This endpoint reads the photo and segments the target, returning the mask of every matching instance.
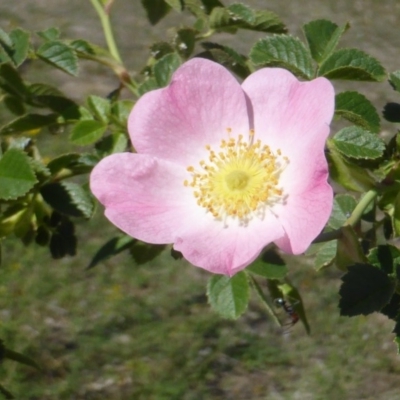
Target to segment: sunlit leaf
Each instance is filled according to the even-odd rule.
[[[268,279],[281,279],[285,277],[288,271],[285,261],[273,250],[265,252],[250,265],[246,269],[247,271],[264,277]]]
[[[338,229],[344,225],[344,224],[350,216],[357,204],[356,200],[353,196],[346,194],[337,194],[334,199],[332,212],[328,222],[328,225],[333,229]]]
[[[332,140],[337,150],[346,156],[357,159],[375,159],[381,157],[385,149],[385,142],[376,135],[359,127],[352,126],[344,128],[337,133],[335,135]]]
[[[90,120],[85,120],[83,121],[79,121],[72,129],[69,137],[69,141],[73,144],[80,146],[84,146],[89,145],[94,143],[102,137],[107,128],[106,124],[100,121]]]
[[[336,95],[335,102],[335,113],[340,116],[361,127],[374,133],[378,133],[380,129],[380,119],[375,107],[372,104],[365,96],[357,92],[349,91],[347,92],[343,92]]]
[[[363,81],[383,81],[386,77],[386,71],[379,62],[379,61],[360,50],[356,49],[342,49],[335,52],[327,59],[321,65],[318,72],[319,76],[324,76],[331,79],[339,79]]]
[[[279,66],[287,69],[291,71],[295,74],[307,79],[311,79],[313,75],[313,71],[311,55],[302,42],[298,39],[288,35],[280,35],[259,40],[252,48],[250,54],[250,59],[256,66]]]
[[[0,160],[0,199],[7,200],[15,199],[24,195],[34,186],[37,181],[36,177],[33,171],[27,155],[22,151],[15,149],[11,149],[5,152]]]
[[[76,76],[78,73],[78,66],[77,57],[74,51],[67,45],[59,41],[51,41],[45,43],[39,47],[37,51],[37,55],[44,61],[49,63],[54,66],[71,75]]]

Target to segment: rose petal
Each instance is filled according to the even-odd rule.
[[[182,65],[174,74],[168,87],[147,93],[139,99],[129,117],[128,127],[134,147],[140,153],[148,154],[188,166],[204,157],[204,148],[206,144],[214,145],[219,143],[222,138],[227,138],[227,128],[232,128],[232,135],[247,134],[249,129],[246,100],[245,96],[239,84],[227,69],[216,63],[205,59],[195,58]]]
[[[219,221],[207,219],[190,226],[187,231],[178,237],[174,245],[175,249],[182,252],[183,256],[190,262],[195,265],[214,273],[227,275],[231,276],[243,269],[253,261],[260,253],[265,246],[281,237],[284,233],[280,223],[272,213],[267,213],[263,220],[255,218],[251,221],[247,227],[239,226],[232,221],[227,227]]]
[[[195,203],[195,199],[190,190],[184,187],[183,182],[187,177],[187,172],[181,167],[168,161],[157,159],[147,155],[124,153],[107,156],[92,171],[90,182],[92,192],[106,208],[105,214],[110,221],[126,233],[140,240],[155,244],[172,243],[182,226],[194,215],[199,208]]]

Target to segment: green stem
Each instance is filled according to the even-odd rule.
[[[343,226],[349,225],[353,227],[360,221],[365,210],[369,205],[372,202],[376,199],[378,195],[378,191],[375,189],[371,189],[373,190],[368,191],[365,195],[357,205],[353,211],[351,215],[346,221]],[[318,236],[312,243],[320,243],[329,241],[337,239],[341,237],[342,233],[341,228],[333,231],[323,233]]]
[[[115,42],[114,37],[111,26],[109,15],[108,13],[102,4],[100,0],[90,0],[99,15],[108,48],[111,54],[115,60],[122,64],[122,60]]]
[[[365,210],[369,205],[372,202],[376,199],[378,195],[378,191],[375,189],[371,189],[373,190],[368,191],[365,195],[357,205],[350,216],[345,223],[345,225],[350,225],[353,227],[360,221]]]

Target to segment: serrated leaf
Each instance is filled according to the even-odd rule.
[[[171,8],[164,0],[141,0],[141,2],[146,12],[147,16],[148,19],[151,24],[154,25],[167,15]]]
[[[67,45],[59,41],[51,41],[45,43],[39,47],[37,51],[37,55],[44,61],[69,74],[73,76],[77,76],[78,72],[78,62],[77,57],[74,51]]]
[[[330,173],[330,177],[345,188],[354,191],[361,193],[373,188],[375,185],[374,179],[369,175],[365,169],[353,164],[344,158],[339,152],[334,144],[329,139],[327,143],[329,151],[327,155]]]
[[[69,137],[69,141],[73,144],[80,146],[84,146],[92,144],[99,140],[107,129],[107,125],[100,121],[90,120],[84,120],[76,123],[72,129]]]
[[[73,171],[75,175],[82,173],[86,173],[90,172],[92,168],[96,165],[99,160],[92,156],[88,156],[84,154],[71,153],[67,154],[64,154],[55,158],[48,163],[47,167],[53,175],[65,169]]]
[[[364,253],[359,239],[352,226],[347,225],[341,228],[341,235],[337,241],[337,245],[336,264],[339,269],[344,270],[349,266],[358,263],[364,263],[368,261]]]
[[[52,207],[61,214],[72,217],[79,217],[90,218],[94,211],[94,204],[93,199],[88,192],[81,186],[75,183],[63,181],[58,183],[50,183],[42,187],[40,191],[45,201]]]
[[[152,44],[150,48],[152,57],[154,57],[156,60],[160,59],[167,54],[173,53],[174,52],[174,48],[170,43],[166,42],[157,42],[153,44]]]
[[[314,266],[315,270],[319,271],[319,270],[332,264],[335,259],[337,251],[337,240],[333,240],[322,244],[318,244],[318,250],[314,262]]]
[[[20,353],[11,350],[6,348],[4,351],[4,358],[6,358],[17,362],[34,368],[40,370],[40,368],[36,362],[32,359]]]
[[[108,123],[108,118],[110,111],[111,108],[109,100],[95,95],[90,95],[87,100],[87,104],[89,109],[98,119],[104,123]]]
[[[243,79],[245,79],[251,72],[247,64],[247,61],[245,57],[239,54],[234,50],[232,48],[215,43],[207,42],[202,42],[202,47],[206,49],[206,51],[197,55],[200,57],[206,58],[219,63],[229,69]]]
[[[140,84],[138,88],[138,92],[140,96],[152,90],[159,88],[158,84],[155,78],[150,78]]]
[[[395,320],[398,315],[399,315],[400,307],[400,295],[396,293],[395,292],[389,303],[379,311],[390,319],[391,319]]]
[[[238,29],[244,29],[272,33],[285,33],[286,29],[283,23],[276,14],[268,10],[258,11],[251,10],[250,8],[243,4],[235,4],[226,8],[221,6],[213,8],[209,18],[209,24],[212,29],[225,31],[233,33]]]
[[[131,247],[136,240],[130,237],[125,235],[126,236],[115,237],[106,242],[96,253],[92,259],[86,269],[90,269],[102,262],[126,250]]]
[[[286,275],[288,273],[288,269],[284,260],[273,250],[270,250],[265,252],[250,265],[246,269],[247,271],[264,277],[268,279],[283,279]]]
[[[333,203],[333,207],[331,215],[329,219],[328,224],[332,229],[338,229],[342,227],[350,216],[357,204],[356,200],[353,196],[346,194],[340,194],[335,196]]]
[[[112,104],[111,111],[111,113],[112,121],[125,131],[127,131],[127,123],[130,112],[131,112],[134,105],[134,102],[130,100],[121,100]]]
[[[130,253],[137,265],[142,265],[153,260],[159,256],[163,252],[167,245],[159,245],[149,244],[137,241],[130,247]]]
[[[26,59],[28,54],[29,49],[30,33],[20,28],[17,28],[11,31],[9,36],[13,43],[13,52],[11,57],[13,61],[16,66],[20,66]]]
[[[156,62],[153,67],[154,76],[159,87],[163,87],[167,85],[170,81],[172,75],[175,71],[181,64],[181,60],[179,56],[175,53],[171,53],[166,55]]]
[[[207,290],[208,301],[213,309],[215,311],[224,318],[232,319],[236,319],[246,310],[249,299],[249,285],[247,277],[245,273],[242,271],[230,278],[230,277],[219,275],[213,275],[208,283]]]
[[[385,149],[385,142],[377,136],[359,127],[348,127],[344,128],[337,133],[332,140],[337,150],[347,157],[358,159],[375,159],[381,157]]]
[[[249,24],[249,25],[253,25],[256,21],[254,12],[251,8],[244,4],[240,3],[234,3],[227,7],[227,9],[231,15],[235,18],[245,22]]]
[[[310,50],[312,57],[319,63],[329,56],[335,49],[342,35],[349,27],[348,23],[341,27],[330,21],[321,19],[312,21],[304,25],[303,28]]]
[[[196,41],[196,31],[192,29],[188,28],[183,28],[178,30],[174,38],[174,44],[176,49],[179,53],[181,55],[186,59],[191,55],[194,49]]]
[[[346,92],[343,92],[335,96],[335,113],[340,116],[361,127],[372,132],[377,133],[380,131],[380,119],[375,107],[372,104],[365,96],[357,92],[350,91]]]
[[[396,70],[398,71],[395,71],[389,75],[389,81],[395,91],[400,92],[400,70]]]
[[[82,54],[78,54],[78,56],[82,56],[83,54],[87,55],[94,55],[97,53],[96,52],[93,45],[86,41],[81,39],[77,39],[79,40],[70,41],[69,46],[77,52]]]
[[[392,274],[396,272],[396,268],[400,263],[400,250],[395,247],[391,245],[381,245],[372,249],[368,255],[368,262],[374,266],[379,268],[387,274]]]
[[[128,145],[128,141],[127,136],[123,133],[117,132],[106,136],[96,143],[95,147],[101,157],[105,157],[105,156],[110,154],[119,153],[125,151]]]
[[[10,64],[6,63],[0,65],[0,88],[5,92],[11,95],[16,96],[22,98],[28,94],[28,91],[18,71]]]
[[[303,43],[298,39],[288,35],[281,35],[259,40],[250,51],[250,59],[254,65],[261,66],[279,66],[287,69],[291,71],[295,74],[307,79],[311,79],[313,75],[312,61],[310,53],[305,47]]]
[[[362,81],[383,81],[386,77],[386,71],[379,62],[379,61],[360,50],[356,49],[340,49],[332,54],[322,63],[318,72],[318,76],[324,76],[331,79],[340,79]]]
[[[55,27],[52,27],[45,30],[37,32],[37,35],[43,39],[47,40],[48,41],[54,41],[58,39],[59,39],[60,33],[60,32],[59,28]]]
[[[395,290],[395,281],[389,277],[381,270],[369,264],[356,264],[348,268],[348,273],[342,277],[343,284],[341,286],[339,293],[341,297],[339,304],[340,314],[346,316],[367,315],[380,310],[389,303]]]
[[[27,132],[32,131],[46,127],[55,123],[58,117],[54,114],[45,115],[39,114],[26,114],[10,122],[4,126],[0,128],[0,134],[5,135]]]
[[[0,199],[7,200],[15,199],[24,195],[38,182],[33,171],[27,155],[22,151],[15,149],[11,149],[6,151],[0,160]]]

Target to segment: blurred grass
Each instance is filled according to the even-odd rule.
[[[77,258],[53,261],[45,249],[23,247],[12,238],[5,241],[4,263],[0,270],[0,336],[10,348],[33,357],[44,370],[40,372],[7,360],[0,368],[0,381],[20,399],[34,400],[133,399],[145,400],[254,399],[299,399],[303,400],[348,399],[373,399],[394,400],[400,398],[399,366],[392,334],[393,323],[379,316],[347,319],[339,317],[337,306],[340,273],[332,269],[316,273],[300,260],[290,258],[291,278],[302,292],[313,334],[308,337],[299,324],[286,336],[276,327],[254,297],[247,314],[235,322],[222,320],[211,311],[206,303],[205,288],[208,274],[166,256],[138,268],[127,255],[121,255],[89,271],[84,269],[99,246],[116,232],[99,213],[89,225],[78,224],[80,246]],[[267,5],[280,14],[293,30],[313,18],[331,18],[339,24],[351,19],[355,30],[346,43],[360,47],[385,61],[389,69],[395,69],[397,58],[387,48],[399,46],[399,37],[390,31],[388,24],[399,11],[399,4],[388,0],[380,2],[312,1],[284,2],[273,0]],[[35,1],[29,2],[19,0],[0,6],[0,21],[5,29],[19,25],[26,29],[40,30],[53,25],[60,26],[66,37],[87,39],[102,44],[102,37],[96,17],[88,2]],[[181,21],[178,15],[169,17],[153,30],[145,20],[138,1],[123,0],[115,4],[115,21],[122,52],[132,70],[138,69],[150,43],[163,35],[167,27]],[[107,95],[115,86],[117,81],[110,72],[85,62],[77,81],[43,66],[26,71],[30,79],[44,81],[44,74],[73,98],[82,101],[87,94]],[[65,136],[45,138],[43,153],[59,152],[65,143]],[[387,99],[383,86],[368,87],[377,104],[383,104]],[[247,34],[234,47],[242,50],[257,38],[257,34]],[[263,1],[247,1],[251,5],[265,6]],[[232,37],[223,34],[222,39],[232,44]]]

